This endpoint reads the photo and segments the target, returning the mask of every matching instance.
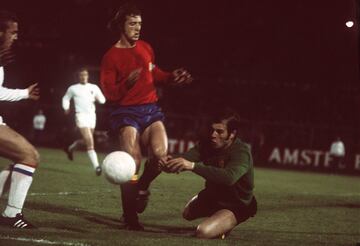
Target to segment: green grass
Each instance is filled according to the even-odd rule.
[[[39,149],[42,157],[41,165],[37,171],[24,208],[24,213],[29,220],[41,228],[37,230],[12,230],[0,226],[0,245],[141,245],[310,245],[354,245],[360,241],[360,177],[354,177],[257,168],[255,173],[256,195],[260,207],[256,216],[235,228],[226,240],[198,240],[191,237],[191,233],[199,221],[187,222],[181,218],[181,212],[185,203],[203,187],[203,179],[191,173],[175,174],[163,174],[153,183],[151,200],[147,210],[139,216],[145,226],[146,232],[130,232],[123,229],[119,219],[121,212],[119,188],[110,184],[102,177],[96,177],[84,152],[76,152],[75,162],[69,162],[62,151],[51,149]],[[9,161],[0,159],[0,167],[5,167]],[[6,196],[0,199],[2,210],[6,203]],[[34,240],[48,240],[39,242]]]

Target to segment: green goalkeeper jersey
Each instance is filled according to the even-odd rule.
[[[246,205],[249,205],[253,196],[254,182],[254,174],[252,158],[250,146],[243,142],[237,138],[228,148],[221,150],[215,150],[205,146],[200,143],[182,155],[186,159],[195,163],[193,172],[203,177],[206,181],[204,190],[201,191],[200,194],[224,207],[231,206],[237,206],[241,202]]]

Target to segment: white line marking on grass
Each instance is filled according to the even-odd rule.
[[[16,237],[0,236],[0,239],[10,240],[28,242],[32,242],[41,244],[54,245],[74,246],[90,246],[92,245],[82,243],[72,242],[67,242],[53,241],[42,239],[27,238],[21,237]]]
[[[104,190],[88,191],[69,191],[57,192],[51,193],[53,192],[43,193],[35,193],[37,192],[32,193],[28,193],[28,196],[52,196],[50,195],[61,196],[78,195],[84,195],[102,193],[109,193],[116,192],[116,190],[112,189],[108,189]],[[158,189],[153,189],[153,191],[156,190]]]
[[[107,193],[114,192],[114,190],[108,189],[109,190],[95,191],[74,191],[76,192],[70,191],[59,192],[51,193],[52,192],[46,193],[29,193],[28,196],[48,196],[53,195],[60,196],[77,195],[84,195],[100,193]]]

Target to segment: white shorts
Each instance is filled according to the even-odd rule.
[[[0,125],[5,125],[7,124],[3,122],[3,119],[1,115],[0,118]]]
[[[77,127],[82,128],[86,127],[95,129],[96,123],[96,114],[78,113],[76,113],[75,118],[76,123]]]

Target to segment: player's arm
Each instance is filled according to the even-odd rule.
[[[135,85],[138,80],[143,69],[141,67],[136,69],[135,69],[130,72],[126,80],[125,81],[125,86],[127,90],[129,90]]]
[[[170,72],[166,72],[161,69],[155,65],[153,65],[153,69],[152,72],[154,79],[155,83],[159,85],[162,84],[166,84],[171,82],[172,80],[172,74]]]
[[[37,83],[35,83],[25,89],[11,89],[1,86],[0,87],[0,101],[17,101],[25,99],[29,99],[36,100],[39,98],[39,88],[37,87]]]
[[[170,155],[163,158],[159,161],[159,166],[166,172],[178,173],[182,171],[191,170],[196,162],[200,162],[200,154],[199,147],[200,146],[196,145],[185,153],[174,156],[170,156]]]
[[[230,159],[225,163],[225,167],[223,168],[206,165],[202,163],[195,163],[194,167],[192,171],[197,174],[201,176],[207,180],[217,183],[227,185],[233,185],[238,181],[240,177],[247,173],[250,167],[251,163],[251,156],[250,152],[249,147],[238,146],[235,150],[233,150],[230,156]]]
[[[70,110],[70,102],[73,96],[73,92],[71,87],[69,87],[66,92],[62,99],[62,107],[65,113],[65,114],[69,114]]]
[[[152,68],[151,68],[155,83],[159,85],[162,84],[173,84],[177,85],[189,83],[193,80],[189,72],[182,68],[174,70],[173,72],[168,72],[164,71],[158,67],[155,63],[155,55],[153,50],[150,45],[146,44],[145,45],[145,46],[150,54],[151,56]]]
[[[172,72],[168,72],[164,71],[157,66],[153,64],[152,73],[154,77],[154,80],[156,84],[168,84],[179,85],[192,83],[193,79],[191,75],[188,71],[183,68],[176,69]]]
[[[227,185],[232,185],[238,181],[240,177],[246,173],[250,167],[251,161],[250,150],[246,147],[238,147],[231,152],[230,158],[223,168],[206,165],[201,162],[192,162],[183,158],[179,158],[173,159],[168,162],[167,167],[171,169],[176,171],[175,166],[180,171],[192,171],[197,174],[201,176],[207,180],[217,183]]]
[[[177,69],[170,73],[162,70],[156,66],[153,69],[153,73],[154,79],[157,84],[171,84],[176,85],[187,84],[192,83],[193,79],[191,75],[188,71],[183,68],[181,68]]]
[[[105,96],[103,94],[98,86],[96,86],[96,93],[95,98],[98,103],[103,104],[106,102]]]

